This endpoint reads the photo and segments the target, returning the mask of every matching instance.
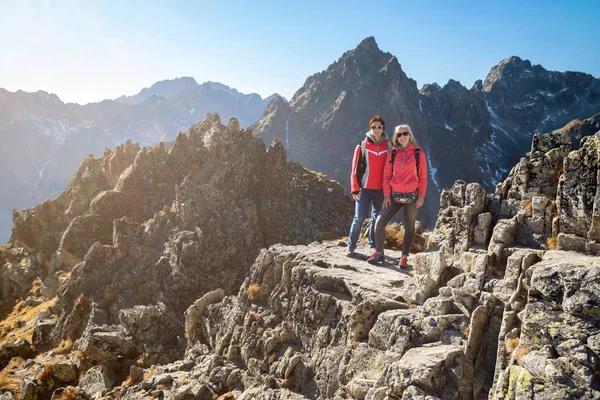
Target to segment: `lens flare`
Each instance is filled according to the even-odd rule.
[[[196,113],[196,108],[192,108],[189,113],[191,114],[189,115],[194,115],[195,111]]]

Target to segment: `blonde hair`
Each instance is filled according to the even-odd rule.
[[[394,129],[394,133],[392,139],[392,145],[396,146],[398,145],[397,140],[398,134],[400,130],[404,129],[409,132],[410,137],[410,141],[409,143],[416,147],[418,147],[418,143],[409,125],[405,124],[397,125]]]

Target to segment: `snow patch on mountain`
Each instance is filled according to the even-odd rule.
[[[433,167],[431,160],[430,152],[428,150],[426,153],[428,169],[429,169],[429,174],[438,191],[441,191],[438,183],[435,177],[435,173],[436,174],[438,169]]]
[[[53,139],[60,144],[62,144],[68,136],[75,132],[83,126],[80,124],[72,125],[64,118],[55,119],[53,118],[41,118],[33,115],[29,115],[26,111],[23,111],[25,119],[35,125],[43,133]]]

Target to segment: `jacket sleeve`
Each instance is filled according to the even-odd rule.
[[[360,185],[358,181],[357,172],[359,158],[361,150],[361,146],[359,145],[358,145],[355,150],[353,159],[352,163],[351,178],[351,193],[355,194],[360,192]]]
[[[425,197],[428,181],[428,175],[427,158],[422,148],[420,148],[419,172],[418,196]]]
[[[392,167],[390,162],[391,160],[392,150],[390,149],[387,153],[387,155],[384,167],[383,174],[383,192],[384,196],[391,196],[391,190],[390,181],[392,177]]]

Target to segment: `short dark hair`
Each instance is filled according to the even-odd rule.
[[[369,122],[369,130],[370,128],[374,122],[380,122],[384,129],[385,129],[385,122],[383,119],[380,115],[375,115]]]

